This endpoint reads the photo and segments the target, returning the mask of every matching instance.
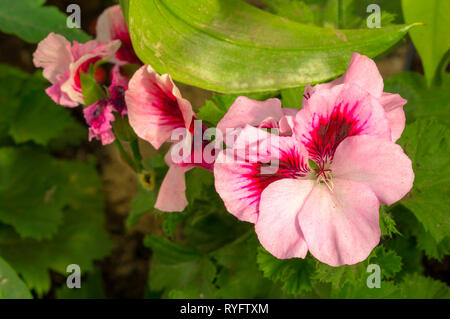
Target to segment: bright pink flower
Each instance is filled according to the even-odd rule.
[[[298,110],[287,108],[282,108],[280,100],[276,98],[272,98],[265,101],[258,101],[240,95],[230,107],[225,116],[221,119],[217,125],[217,127],[224,135],[227,133],[227,129],[233,129],[240,130],[247,125],[250,125],[256,127],[272,129],[279,129],[279,134],[283,136],[292,135],[292,130],[295,116]]]
[[[75,41],[72,46],[62,35],[51,33],[39,43],[37,48],[33,55],[33,62],[36,67],[41,67],[44,69],[43,74],[53,85],[46,90],[47,93],[56,103],[64,106],[73,107],[84,103],[81,89],[80,76],[80,72],[86,72],[89,68],[89,66],[101,60],[108,60],[113,55],[120,45],[120,41],[115,41],[108,43],[99,43],[94,40],[81,44]]]
[[[184,173],[194,167],[201,167],[212,171],[213,163],[207,163],[203,158],[204,143],[197,146],[192,143],[194,134],[203,134],[206,127],[202,126],[195,132],[194,118],[195,114],[189,101],[183,98],[168,74],[158,75],[150,66],[146,65],[140,68],[133,76],[129,82],[125,97],[130,125],[139,137],[149,142],[157,149],[166,141],[181,143],[190,143],[185,147],[190,151],[185,154],[181,154],[181,159],[176,162],[172,160],[172,151],[176,145],[172,146],[165,158],[169,170],[162,183],[155,206],[159,210],[168,212],[183,211],[187,204],[185,193],[185,180]],[[172,132],[177,129],[181,130],[186,138],[181,141],[171,141]],[[197,163],[195,157],[201,158]]]
[[[173,82],[168,74],[160,75],[155,72],[150,66],[144,65],[134,74],[129,83],[129,86],[125,96],[130,124],[138,136],[152,144],[157,149],[165,142],[170,139],[173,130],[180,128],[190,129],[194,114],[190,102],[182,97],[180,92]]]
[[[97,40],[100,42],[110,42],[114,40],[121,40],[121,46],[115,54],[116,62],[140,64],[141,63],[139,59],[136,55],[132,46],[130,35],[120,5],[114,5],[104,10],[104,12],[99,16],[96,27],[97,31]]]
[[[231,151],[224,150],[219,154],[214,167],[216,189],[230,212],[240,219],[255,223],[255,229],[261,243],[270,253],[279,258],[305,257],[308,250],[319,260],[333,266],[356,263],[364,260],[378,243],[380,238],[379,217],[378,213],[380,203],[391,204],[402,198],[411,188],[414,177],[411,162],[399,146],[391,142],[391,129],[383,107],[375,96],[353,83],[347,83],[317,90],[306,100],[302,110],[297,113],[294,128],[294,135],[290,137],[279,137],[249,126],[242,131]],[[278,169],[273,174],[263,174],[262,169],[267,167],[267,162],[274,159],[278,160]],[[230,162],[235,152],[246,155],[239,161]],[[311,168],[308,159],[315,163]],[[239,152],[243,148],[247,151]]]
[[[90,142],[93,138],[95,138],[101,141],[104,146],[111,143],[114,141],[115,137],[112,131],[111,121],[112,123],[115,119],[112,113],[112,108],[107,99],[102,99],[97,102],[83,110],[85,119],[89,126],[89,138]]]
[[[367,57],[354,52],[349,66],[345,74],[333,81],[328,83],[319,84],[313,87],[307,85],[304,94],[304,101],[315,92],[325,89],[329,89],[336,85],[347,83],[357,85],[364,90],[369,93],[380,102],[384,109],[391,129],[392,141],[395,142],[401,135],[405,126],[405,116],[403,108],[407,101],[397,94],[383,92],[384,83],[382,78],[374,61]]]

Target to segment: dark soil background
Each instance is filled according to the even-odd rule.
[[[137,183],[134,173],[126,166],[122,162],[114,146],[103,147],[97,142],[90,143],[86,141],[81,147],[75,150],[71,150],[61,156],[73,159],[82,159],[92,154],[98,158],[98,168],[102,177],[106,204],[107,228],[115,245],[114,249],[109,257],[99,263],[103,280],[104,291],[107,298],[143,298],[146,294],[146,287],[151,253],[142,243],[143,235],[151,233],[155,234],[162,233],[161,226],[161,218],[151,213],[143,216],[137,224],[130,229],[125,229],[125,221],[137,189]],[[36,48],[36,44],[27,43],[13,35],[8,35],[0,32],[0,63],[12,65],[28,72],[36,71],[32,63],[32,54]],[[411,45],[403,45],[377,63],[382,75],[386,78],[405,69],[422,72],[420,60]],[[113,1],[87,0],[76,0],[81,8],[81,18],[82,28],[94,36],[96,19],[106,7],[117,3]],[[448,255],[442,262],[424,259],[425,274],[450,284],[450,259]],[[177,84],[185,97],[196,107],[201,106],[211,93],[200,89],[181,84]],[[53,290],[45,297],[54,298],[55,288],[65,283],[65,277],[53,273]],[[49,0],[46,5],[54,5],[64,12],[69,4],[74,3],[74,0]],[[142,143],[144,158],[155,152],[148,144]],[[81,109],[73,109],[74,116],[82,121]],[[253,0],[253,4],[259,3]]]

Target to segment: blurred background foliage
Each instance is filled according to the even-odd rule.
[[[319,262],[308,255],[306,259],[277,260],[261,247],[250,224],[239,221],[227,212],[220,198],[214,190],[213,175],[197,167],[186,175],[188,206],[182,213],[160,213],[153,208],[160,183],[167,169],[162,156],[167,149],[157,152],[141,140],[145,158],[143,165],[155,175],[155,187],[151,191],[141,186],[130,168],[123,163],[114,147],[87,142],[87,132],[79,109],[67,109],[54,104],[44,91],[48,84],[33,67],[31,55],[37,43],[50,32],[61,33],[70,40],[86,41],[94,35],[96,17],[115,1],[76,1],[82,9],[82,30],[66,28],[65,8],[74,1],[17,0],[0,4],[0,298],[101,298],[105,297],[150,298],[449,298],[450,207],[448,202],[450,177],[449,144],[450,77],[447,72],[449,40],[449,2],[444,0],[419,1],[415,0],[268,0],[248,1],[252,8],[238,4],[256,16],[271,14],[272,25],[282,17],[301,31],[312,26],[322,32],[358,35],[346,51],[317,48],[317,58],[332,51],[338,70],[318,69],[318,74],[326,80],[343,72],[349,60],[349,50],[364,46],[364,42],[377,32],[387,41],[366,47],[374,57],[385,79],[385,91],[398,93],[409,101],[405,107],[407,126],[399,142],[412,160],[416,177],[414,188],[400,203],[380,209],[381,243],[364,262],[354,265],[334,268]],[[246,92],[240,86],[238,94],[221,94],[180,84],[183,95],[197,108],[199,118],[214,126],[239,94],[262,100],[279,96],[284,106],[300,108],[305,78],[295,85],[284,86],[274,81]],[[181,72],[174,78],[185,83],[222,91],[234,91],[225,74],[212,73],[207,64],[198,66],[195,76]],[[68,264],[80,264],[82,275],[82,289],[68,289],[65,284]],[[366,30],[367,5],[377,3],[381,9],[381,31]],[[380,264],[382,272],[382,289],[369,289],[366,284],[368,264]],[[161,67],[166,61],[144,45],[138,52],[143,60]],[[222,38],[241,37],[240,31],[249,25],[232,25],[229,19]],[[186,48],[178,58],[188,66],[195,62],[195,52]],[[121,1],[133,13],[140,0]],[[406,32],[398,24],[425,23]],[[170,4],[180,9],[187,2],[174,0]],[[225,53],[221,59],[237,59],[236,55]],[[142,36],[132,27],[134,42]],[[225,4],[221,1],[204,0],[205,4]],[[155,32],[171,31],[155,25]],[[134,20],[156,12],[144,12]],[[256,76],[243,72],[236,77]],[[155,1],[151,3],[158,6],[165,1]],[[306,35],[312,39],[318,35],[314,33]],[[298,67],[306,67],[300,61],[296,61]],[[261,74],[271,71],[256,69]]]

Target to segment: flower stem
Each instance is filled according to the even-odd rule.
[[[138,139],[134,139],[134,140],[130,142],[130,145],[133,155],[136,166],[137,172],[141,172],[143,169],[142,162],[142,158],[139,147]]]
[[[119,139],[116,138],[114,142],[123,160],[136,172],[137,170],[137,166],[126,152],[123,147],[119,140]]]

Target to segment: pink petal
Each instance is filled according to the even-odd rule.
[[[179,212],[183,211],[188,204],[185,193],[186,189],[185,178],[185,172],[189,170],[192,167],[180,167],[173,165],[171,165],[161,185],[155,205],[155,208],[165,212]]]
[[[366,56],[354,53],[351,60],[350,64],[346,72],[343,77],[344,79],[344,83],[351,83],[355,84],[359,86],[371,94],[376,97],[380,97],[383,92],[383,86],[384,88],[383,80],[374,61]]]
[[[281,103],[279,99],[273,98],[263,101],[253,100],[244,96],[239,96],[231,106],[223,118],[219,122],[217,125],[217,129],[221,130],[225,135],[226,129],[237,128],[244,128],[247,124],[249,125],[257,127],[267,118],[273,118],[276,122],[284,115],[281,108]]]
[[[380,237],[379,218],[378,212],[379,208],[379,203],[374,193],[366,185],[357,182],[338,179],[334,179],[334,188],[332,193],[324,184],[316,184],[299,213],[299,223],[309,250],[313,256],[319,260],[332,266],[338,266],[346,264],[355,264],[367,258],[371,251],[379,242]]]
[[[132,46],[129,32],[120,5],[114,5],[104,10],[104,11],[99,17],[97,21],[97,40],[100,42],[109,42],[113,40],[120,40],[122,45],[116,53],[116,60],[123,62],[140,64],[140,61],[137,57]]]
[[[405,114],[403,110],[403,106],[407,103],[407,100],[403,99],[399,94],[383,93],[380,99],[380,102],[384,109],[391,129],[392,141],[395,142],[399,139],[404,129],[405,125]]]
[[[306,151],[293,137],[280,137],[250,126],[246,126],[239,135],[233,148],[220,152],[214,165],[215,185],[217,191],[223,200],[227,210],[241,220],[255,223],[258,214],[260,197],[263,190],[271,183],[284,178],[303,178],[309,170],[306,161]],[[269,169],[268,165],[272,159],[279,168]]]
[[[331,167],[334,177],[356,181],[367,184],[377,196],[380,201],[389,205],[399,200],[408,193],[412,187],[414,178],[411,161],[403,151],[400,146],[391,142],[371,136],[357,136],[348,138],[341,143],[337,149]]]
[[[297,113],[294,129],[294,135],[305,145],[309,152],[311,158],[316,161],[327,161],[333,158],[334,153],[339,144],[348,136],[361,135],[368,135],[377,136],[382,138],[391,139],[391,134],[389,126],[384,110],[377,100],[358,86],[350,84],[344,84],[335,86],[330,89],[325,89],[318,91],[309,98],[305,103],[303,109]]]
[[[150,66],[146,65],[140,68],[133,76],[129,83],[129,87],[125,96],[130,124],[140,138],[147,140],[157,149],[167,140],[171,137],[172,131],[177,128],[183,128],[190,129],[191,124],[194,114],[190,102],[182,97],[178,89],[174,84],[168,74],[160,75],[155,72]]]
[[[277,258],[283,259],[296,257],[301,258],[305,257],[308,249],[298,222],[298,214],[305,200],[316,183],[311,180],[281,179],[267,186],[262,193],[261,198],[258,218],[255,226],[255,230],[258,236],[260,242],[264,248]]]
[[[112,107],[108,105],[106,100],[100,100],[89,107],[84,108],[83,112],[86,121],[89,126],[89,141],[95,138],[102,141],[102,144],[105,145],[112,143],[114,141],[115,137],[113,133],[111,124],[115,119],[112,113]]]
[[[95,39],[83,44],[80,44],[75,41],[72,47],[72,51],[74,62],[70,64],[69,71],[70,69],[70,74],[68,80],[61,85],[61,90],[67,94],[71,100],[75,101],[84,105],[84,101],[81,89],[80,76],[80,72],[87,72],[90,65],[102,60],[110,60],[119,47],[120,45],[120,41],[114,41],[107,43],[98,43]]]
[[[72,57],[70,49],[70,42],[62,36],[52,32],[43,40],[39,43],[37,48],[33,55],[33,62],[36,67],[43,67],[43,76],[53,84],[58,83],[58,75],[62,74],[68,69],[70,64],[72,61]]]
[[[73,101],[69,98],[67,94],[61,91],[61,85],[60,83],[56,83],[45,90],[45,91],[53,101],[57,104],[68,107],[75,107],[79,105],[80,104],[74,101]],[[68,77],[68,71],[67,73],[67,79]]]

